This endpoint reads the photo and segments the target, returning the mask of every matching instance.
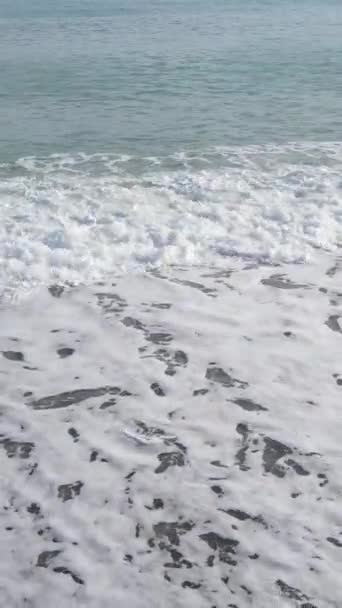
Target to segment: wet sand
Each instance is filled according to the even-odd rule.
[[[1,534],[0,587],[3,606],[41,608],[58,606],[103,608],[122,607],[274,608],[293,607],[339,608],[341,600],[342,520],[341,513],[342,259],[322,254],[317,264],[279,267],[233,264],[223,272],[208,268],[176,268],[120,278],[91,288],[53,285],[15,304],[2,303],[0,334],[0,384]]]

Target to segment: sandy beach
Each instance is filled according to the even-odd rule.
[[[342,43],[342,0],[49,0],[0,0],[0,608],[342,608]]]
[[[320,253],[315,263],[303,265],[266,266],[231,261],[227,270],[177,267],[120,277],[90,288],[54,285],[40,289],[15,304],[2,304],[0,371],[1,401],[1,545],[6,555],[0,566],[1,605],[38,608],[63,606],[152,608],[175,607],[338,608],[342,590],[339,576],[342,553],[342,531],[340,509],[342,486],[340,438],[342,383],[341,349],[342,343],[342,257]]]

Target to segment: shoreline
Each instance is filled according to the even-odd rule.
[[[2,393],[0,455],[4,482],[1,493],[3,512],[2,545],[7,547],[7,560],[1,563],[2,593],[7,605],[23,605],[24,597],[35,608],[60,604],[107,608],[115,603],[132,607],[233,605],[266,608],[294,606],[336,607],[342,592],[338,567],[342,538],[338,504],[341,493],[339,413],[342,387],[342,369],[339,363],[342,335],[341,256],[321,255],[317,264],[247,267],[238,269],[170,268],[166,271],[118,277],[108,284],[66,289],[57,286],[43,289],[13,306],[2,305],[0,383]]]

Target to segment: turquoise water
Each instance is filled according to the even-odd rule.
[[[83,0],[0,0],[0,162],[28,155],[48,155],[52,153],[81,151],[157,155],[218,145],[238,145],[296,141],[338,141],[342,139],[342,3],[337,0]]]
[[[267,263],[304,262],[314,258],[319,250],[335,252],[342,244],[342,0],[23,0],[0,0],[0,296],[52,282],[90,283],[118,273],[172,265],[207,265],[226,268],[231,257]]]

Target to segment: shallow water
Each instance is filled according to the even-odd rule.
[[[340,608],[342,532],[340,501],[342,490],[340,446],[342,303],[342,126],[340,109],[342,86],[342,5],[338,0],[177,0],[63,0],[0,0],[0,418],[1,516],[0,600],[9,608],[114,608],[274,608]]]
[[[79,0],[59,2],[36,0],[0,0],[0,161],[31,155],[46,155],[57,152],[108,152],[147,155],[164,155],[192,147],[201,150],[214,145],[240,145],[276,142],[341,140],[342,47],[341,43],[342,7],[339,0],[249,0],[241,5],[240,0],[180,0],[173,2],[162,0],[98,0],[94,2]]]
[[[312,260],[318,248],[333,252],[341,244],[342,220],[341,202],[342,126],[340,104],[342,86],[341,3],[334,0],[276,1],[247,1],[242,8],[238,0],[208,2],[203,0],[163,1],[113,0],[54,2],[0,0],[0,293],[18,293],[52,281],[93,282],[109,274],[176,264],[225,266],[229,257],[274,263]]]
[[[91,283],[115,274],[179,264],[191,266],[208,265],[225,268],[232,258],[274,264],[286,262],[314,262],[319,248],[334,253],[342,241],[342,144],[294,145],[284,146],[256,146],[214,149],[210,152],[147,158],[108,155],[62,155],[45,158],[28,158],[0,167],[0,193],[2,204],[0,211],[0,294],[10,294],[29,291],[42,283],[61,282]]]
[[[127,275],[91,287],[42,289],[16,306],[1,309],[0,340],[1,435],[0,440],[1,489],[0,502],[2,509],[0,576],[3,603],[10,608],[71,606],[75,608],[161,608],[226,608],[339,608],[342,589],[340,570],[342,543],[341,501],[342,483],[340,451],[342,375],[340,360],[342,329],[341,259],[325,254],[318,265],[288,265],[278,269],[231,262],[229,270],[174,268],[161,272]]]

